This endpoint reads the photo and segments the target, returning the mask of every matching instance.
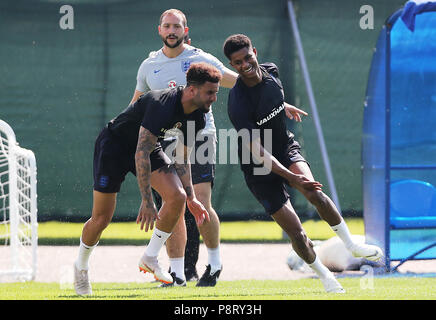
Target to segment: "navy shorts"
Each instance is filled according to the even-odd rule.
[[[136,176],[135,153],[128,149],[125,143],[120,138],[113,136],[106,126],[100,133],[95,143],[93,171],[94,179],[94,190],[105,193],[115,193],[120,191],[121,184],[124,180],[126,175],[130,172]],[[151,166],[151,172],[171,163],[170,160],[164,153],[160,145],[150,154]]]
[[[216,148],[216,135],[211,134],[201,136],[205,140],[200,140],[196,141],[195,146],[194,152],[196,152],[196,161],[191,164],[191,171],[192,181],[194,185],[200,183],[211,182],[212,187],[214,182],[215,174]]]
[[[191,164],[191,171],[192,181],[193,185],[206,182],[211,182],[212,187],[214,185],[213,184],[215,176],[215,164],[211,164],[207,163],[205,164]]]
[[[255,197],[264,208],[267,213],[271,215],[280,210],[290,197],[287,188],[288,182],[283,178],[273,173],[269,173],[271,174],[254,176],[253,174],[244,174],[246,183],[249,189]],[[301,154],[300,151],[301,149],[297,141],[293,140],[288,146],[282,159],[281,162],[287,169],[293,163],[301,161],[307,162]]]
[[[194,149],[192,150],[191,161],[191,178],[193,185],[206,182],[211,182],[212,187],[215,176],[215,168],[216,146],[216,137],[213,133],[201,136],[203,137],[198,140],[196,140]],[[174,140],[165,140],[161,142],[163,150],[168,146],[174,142]],[[167,154],[168,157],[172,155]],[[193,158],[195,155],[195,159]]]

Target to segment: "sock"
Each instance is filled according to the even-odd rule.
[[[331,273],[328,268],[324,266],[318,256],[316,256],[314,263],[308,264],[311,269],[317,274],[319,278],[323,278],[327,277],[331,275]]]
[[[184,271],[184,257],[179,257],[181,258],[171,258],[169,259],[171,271],[172,272],[170,273],[175,272],[177,278],[179,278],[183,280],[187,280],[186,279]]]
[[[208,264],[212,265],[211,266],[211,272],[212,274],[218,270],[220,270],[222,266],[221,261],[220,252],[220,248],[219,246],[215,248],[207,248],[208,254]]]
[[[352,241],[352,236],[345,221],[343,219],[338,225],[332,226],[331,227],[338,237],[342,240],[348,250],[349,249],[354,245],[353,239]]]
[[[87,245],[82,242],[82,238],[80,238],[79,254],[77,259],[75,263],[77,268],[80,270],[88,270],[89,268],[89,258],[93,250],[98,244],[98,243],[92,246]]]
[[[153,257],[158,256],[160,250],[164,244],[171,234],[172,233],[167,233],[160,230],[155,227],[151,238],[147,247],[145,251],[145,255]]]

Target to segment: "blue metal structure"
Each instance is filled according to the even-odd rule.
[[[366,241],[384,248],[386,269],[391,271],[391,260],[400,260],[400,264],[411,259],[436,259],[436,58],[436,1],[409,1],[403,8],[389,17],[380,33],[373,57],[368,81],[364,112],[362,146],[363,196]]]

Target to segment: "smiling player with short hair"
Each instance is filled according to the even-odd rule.
[[[321,218],[327,222],[354,255],[361,256],[368,259],[379,260],[382,254],[378,247],[353,242],[351,235],[346,224],[332,201],[322,190],[322,185],[314,179],[308,164],[300,152],[300,147],[294,136],[286,127],[286,106],[284,100],[284,93],[277,66],[272,63],[259,64],[257,60],[257,52],[248,37],[242,34],[238,34],[227,37],[223,49],[232,67],[238,72],[239,77],[234,87],[230,90],[228,104],[228,113],[231,121],[236,130],[247,130],[250,134],[250,141],[245,144],[240,142],[238,148],[241,165],[247,186],[266,211],[277,222],[290,238],[294,250],[319,276],[327,292],[341,293],[345,291],[329,270],[323,265],[313,249],[313,244],[307,236],[295,211],[289,199],[289,195],[286,189],[286,185],[296,188],[315,206]],[[251,160],[247,163],[243,162],[243,152],[250,152],[260,165]],[[265,165],[271,170],[269,174],[256,174],[255,169]],[[265,138],[267,133],[271,134],[270,144]],[[256,138],[255,131],[260,131],[260,135]]]

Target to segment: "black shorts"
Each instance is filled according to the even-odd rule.
[[[193,185],[206,182],[211,182],[212,188],[215,176],[215,168],[216,146],[216,136],[212,134],[207,134],[195,142],[195,147],[192,151],[193,155],[191,155],[191,178]],[[174,143],[174,140],[166,140],[161,142],[163,150],[172,143]],[[194,154],[196,158],[193,158]]]
[[[292,164],[300,161],[305,162],[309,164],[305,158],[301,155],[301,148],[299,144],[296,140],[292,139],[288,145],[286,149],[285,154],[281,162],[287,169]]]
[[[197,140],[195,144],[195,148],[192,152],[196,152],[196,161],[191,164],[191,169],[192,181],[193,185],[205,182],[211,182],[212,187],[213,185],[215,174],[216,148],[216,136],[213,134],[202,135],[202,140]]]
[[[208,164],[191,164],[191,171],[192,181],[193,185],[206,182],[211,182],[212,188],[215,176],[215,164],[211,164],[207,163]]]
[[[273,214],[283,207],[290,197],[287,188],[288,182],[283,178],[273,173],[266,175],[260,175],[256,176],[246,173],[244,175],[247,186],[255,197],[264,208],[269,215]],[[293,163],[301,161],[307,162],[301,154],[300,151],[301,149],[297,141],[293,140],[288,146],[284,156],[281,160],[281,162],[287,169]]]
[[[100,133],[95,142],[93,173],[94,177],[94,190],[105,193],[115,193],[120,191],[120,187],[128,172],[132,172],[136,176],[135,153],[127,149],[126,145],[120,138],[113,136],[109,130],[105,127]],[[171,163],[170,160],[164,153],[160,145],[150,154],[151,166],[151,172]]]
[[[273,214],[283,207],[283,206],[288,200],[290,196],[286,189],[286,181],[278,175],[270,174],[265,176],[261,176],[245,175],[245,180],[248,187],[251,192],[262,206],[263,206],[267,214],[271,215]]]

